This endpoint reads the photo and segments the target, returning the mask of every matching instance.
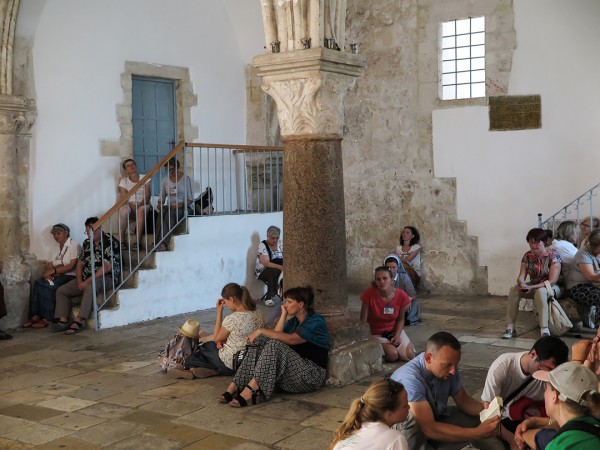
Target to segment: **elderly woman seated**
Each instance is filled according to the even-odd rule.
[[[136,240],[131,247],[135,252],[142,243],[142,237],[146,229],[145,224],[147,211],[153,207],[150,205],[151,187],[151,180],[148,180],[145,184],[136,191],[133,196],[129,197],[128,203],[121,207],[119,213],[119,228],[121,245],[124,250],[127,247],[126,230],[129,224],[129,220],[132,219],[136,221]],[[121,164],[126,176],[121,179],[118,187],[121,200],[124,199],[133,188],[145,175],[138,173],[137,166],[133,159],[127,159]]]
[[[325,381],[330,337],[325,318],[314,311],[314,293],[311,287],[298,287],[287,290],[284,294],[284,303],[281,308],[282,314],[274,330],[261,328],[253,332],[248,338],[249,346],[233,381],[219,399],[220,403],[228,403],[234,407],[246,407],[249,403],[253,405],[265,400],[270,400],[275,390],[292,393],[312,392],[320,388]]]
[[[52,227],[51,232],[56,242],[53,258],[47,262],[42,277],[35,280],[32,290],[29,307],[29,320],[22,326],[26,328],[40,328],[47,327],[54,317],[56,296],[57,289],[75,278],[75,270],[80,250],[80,245],[70,238],[70,229],[65,224],[59,223]]]
[[[265,306],[274,306],[273,297],[277,294],[279,277],[283,270],[283,244],[280,239],[281,231],[278,227],[271,225],[267,230],[267,238],[259,243],[258,247],[255,272],[258,279],[264,282],[267,286],[267,292],[265,298]]]

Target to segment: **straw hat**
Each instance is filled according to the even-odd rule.
[[[189,319],[179,328],[179,332],[183,335],[192,339],[199,339],[199,333],[200,325],[197,320]]]

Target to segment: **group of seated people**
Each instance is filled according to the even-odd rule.
[[[597,218],[589,217],[582,220],[579,231],[575,221],[564,221],[558,226],[554,240],[551,239],[551,231],[538,228],[531,229],[525,237],[530,249],[522,256],[517,283],[509,291],[507,307],[507,326],[503,338],[508,339],[517,336],[516,323],[520,302],[524,299],[533,299],[533,306],[538,318],[541,336],[550,335],[548,297],[560,298],[569,297],[575,302],[580,319],[574,323],[577,329],[585,326],[592,329],[596,328],[595,313],[600,305],[600,231]]]
[[[131,250],[136,251],[144,246],[142,238],[148,228],[146,220],[150,211],[151,180],[147,181],[129,200],[119,211],[119,240],[100,229],[94,230],[93,225],[99,220],[96,216],[88,218],[85,222],[85,232],[88,237],[82,247],[70,237],[70,228],[62,223],[55,224],[51,230],[56,246],[51,259],[46,263],[41,277],[35,280],[30,298],[28,319],[22,326],[26,328],[42,328],[50,326],[51,331],[64,332],[69,335],[79,333],[84,327],[84,321],[89,318],[93,307],[92,279],[95,278],[96,294],[112,289],[119,279],[121,262],[120,253],[128,248],[126,234],[129,218],[136,221],[136,240],[131,246]],[[157,224],[156,241],[162,241],[156,246],[156,251],[166,251],[170,229],[184,216],[184,207],[192,204],[192,187],[190,178],[184,175],[176,158],[172,158],[166,166],[169,175],[162,180],[158,207],[162,212],[161,220]],[[127,159],[121,164],[125,175],[119,182],[120,200],[124,199],[133,188],[145,175],[138,173],[134,159]],[[91,259],[89,237],[93,237],[94,249],[95,277],[91,276]],[[79,313],[73,320],[69,320],[72,304],[78,300],[81,302]]]
[[[530,351],[501,354],[490,366],[483,391],[481,401],[468,394],[463,386],[458,365],[462,355],[461,344],[452,334],[442,331],[431,336],[427,342],[425,351],[395,371],[390,378],[376,380],[361,397],[353,402],[342,424],[335,433],[328,450],[364,450],[368,449],[421,450],[459,450],[471,445],[480,450],[524,450],[528,448],[543,450],[588,450],[600,448],[600,396],[598,392],[600,368],[600,348],[598,335],[592,340],[583,340],[573,345],[572,360],[568,362],[568,347],[559,337],[545,336],[536,341]],[[505,400],[499,408],[495,406],[497,396]]]
[[[198,329],[195,335],[187,336],[199,342],[192,353],[184,358],[180,367],[168,368],[167,364],[162,365],[170,377],[186,379],[205,378],[218,375],[234,376],[232,381],[217,400],[238,408],[270,400],[275,390],[292,393],[302,393],[315,391],[323,385],[326,375],[330,337],[325,318],[314,310],[314,292],[310,286],[289,289],[284,292],[280,316],[273,329],[265,328],[263,318],[246,288],[235,283],[229,283],[222,290],[221,297],[217,302],[217,316],[213,335],[207,335]],[[233,312],[223,319],[224,306]]]
[[[151,230],[154,232],[156,247],[156,251],[167,251],[169,237],[174,226],[185,216],[186,207],[191,214],[193,210],[193,191],[190,177],[184,174],[177,158],[173,157],[168,162],[165,167],[169,174],[161,180],[159,200],[157,206],[160,213],[160,218],[155,225],[150,201],[151,195],[151,179],[138,189],[119,210],[119,225],[121,248],[127,250],[129,240],[127,234],[130,219],[135,221],[136,239],[131,245],[131,251],[138,251],[146,246],[143,236]],[[121,179],[119,185],[120,200],[124,200],[136,185],[145,175],[138,172],[136,162],[132,159],[126,159],[121,165],[126,176]],[[147,224],[147,218],[153,221]]]

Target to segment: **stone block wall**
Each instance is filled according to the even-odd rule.
[[[347,94],[344,104],[345,119],[343,149],[349,289],[358,291],[369,284],[372,269],[381,263],[385,255],[396,247],[402,227],[411,224],[420,230],[423,249],[422,263],[425,288],[438,293],[487,293],[487,270],[479,265],[477,238],[468,235],[467,224],[456,215],[456,179],[435,178],[433,160],[432,110],[439,108],[487,104],[487,98],[441,102],[438,97],[438,31],[442,21],[480,16],[486,16],[486,83],[488,96],[506,95],[516,38],[513,25],[512,1],[508,0],[468,1],[403,0],[395,2],[384,0],[347,0],[346,43],[360,43],[360,52],[366,57],[367,65],[363,76],[357,80],[355,88]],[[268,98],[255,95],[249,101],[248,136],[255,136],[263,130],[267,130],[265,116],[257,120],[259,110],[265,111]]]

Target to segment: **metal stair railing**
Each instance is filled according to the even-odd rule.
[[[562,208],[545,220],[542,219],[542,214],[538,212],[538,227],[551,230],[555,235],[557,227],[560,223],[566,220],[570,220],[575,221],[578,225],[586,218],[594,217],[594,211],[598,209],[598,205],[593,201],[597,198],[600,191],[600,183],[599,183]],[[591,220],[590,225],[593,230],[595,221]]]
[[[168,243],[169,236],[174,232],[188,233],[188,217],[212,214],[228,214],[259,213],[283,211],[283,148],[279,147],[195,143],[185,143],[181,140],[159,163],[140,179],[130,191],[103,215],[86,233],[91,237],[94,231],[99,229],[109,237],[110,243],[105,243],[106,239],[101,239],[97,244],[103,261],[94,261],[94,252],[90,251],[92,274],[94,269],[105,266],[104,256],[105,246],[115,241],[120,249],[117,255],[113,250],[108,251],[109,257],[120,265],[120,273],[111,272],[111,277],[92,277],[93,309],[96,331],[101,327],[99,312],[116,299],[117,292],[122,288],[132,286],[136,272],[146,264],[159,245]],[[159,186],[168,175],[163,175],[162,168],[167,167],[174,157],[183,176],[184,185],[190,184],[191,188],[184,188],[184,208],[172,208],[170,215],[166,213],[170,205],[163,205],[162,210],[155,201],[136,201],[135,194],[139,189],[143,189],[152,178],[159,177]],[[136,212],[140,206],[149,211],[142,226],[138,220],[138,215],[130,222],[128,212],[124,220],[119,213],[122,207],[126,207],[131,202]],[[114,236],[124,229],[128,242],[121,242]],[[133,228],[136,232],[135,245],[128,245]],[[145,229],[139,242],[137,238],[139,225]],[[210,200],[207,205],[201,202],[203,193]],[[160,192],[161,201],[165,193]]]

